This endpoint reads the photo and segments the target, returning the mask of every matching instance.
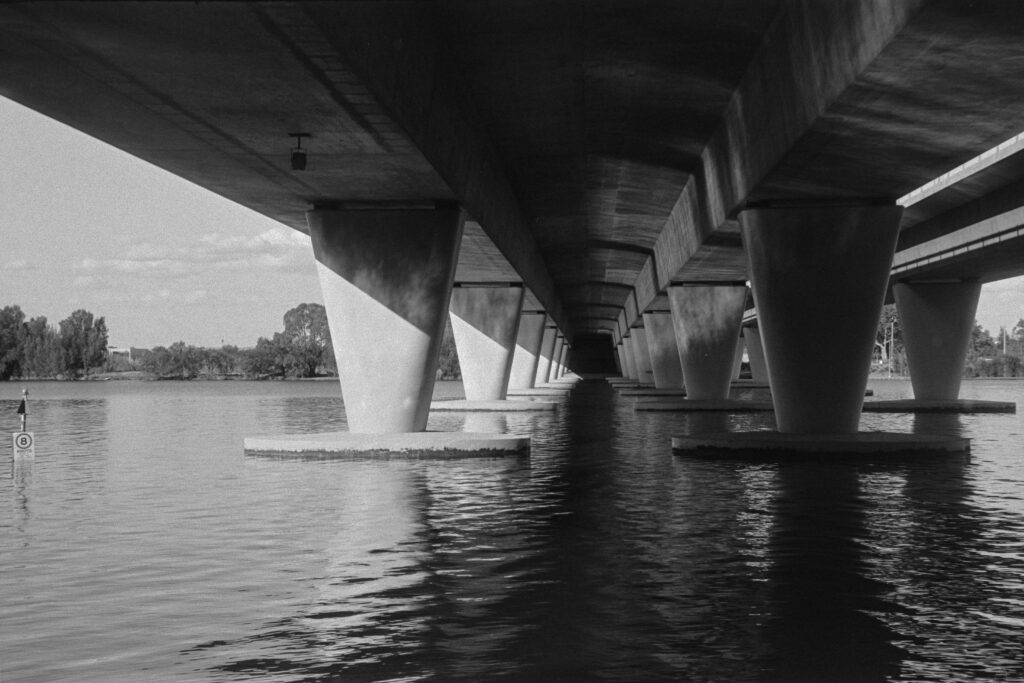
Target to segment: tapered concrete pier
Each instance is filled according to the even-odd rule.
[[[1011,402],[959,399],[961,380],[981,289],[981,282],[940,282],[919,281],[898,283],[893,286],[915,399],[869,401],[862,408],[868,412],[1015,412],[1017,406]]]
[[[759,328],[755,325],[750,325],[743,327],[743,337],[746,347],[751,373],[751,381],[759,383],[768,383],[768,374]]]
[[[534,386],[538,386],[547,383],[554,355],[556,341],[557,329],[554,325],[549,325],[544,328],[541,346],[540,354],[537,365]]]
[[[637,382],[642,385],[654,385],[654,381],[645,329],[641,327],[634,327],[631,332],[632,348]]]
[[[450,317],[461,369],[466,401],[502,401],[506,396],[516,343],[524,291],[521,286],[456,286],[452,293],[450,304]]]
[[[680,389],[684,387],[682,367],[671,312],[645,312],[643,316],[650,359],[654,386],[659,389]]]
[[[684,381],[689,400],[727,400],[734,367],[734,360],[746,294],[745,284],[723,285],[695,285],[673,286],[667,290],[672,313]]]
[[[438,353],[451,294],[464,217],[460,207],[444,203],[433,208],[403,208],[317,209],[306,214],[336,358],[349,431],[324,435],[252,438],[245,441],[247,450],[350,456],[357,452],[392,452],[419,457],[450,454],[463,441],[470,452],[522,452],[522,437],[457,433],[440,436],[425,433],[435,378]]]
[[[523,312],[520,317],[519,329],[516,340],[516,344],[508,387],[510,391],[532,389],[535,385],[538,364],[546,319],[546,314],[542,312]]]
[[[673,439],[674,449],[732,451],[764,449],[798,452],[813,448],[817,453],[906,451],[916,449],[915,435],[858,432],[871,355],[903,208],[883,205],[844,206],[832,202],[819,205],[769,206],[751,209],[739,214],[771,387],[778,432],[701,435]],[[929,441],[936,450],[969,448],[962,439],[944,445],[937,440],[920,437],[921,442]]]

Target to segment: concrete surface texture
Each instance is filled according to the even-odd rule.
[[[801,206],[790,208],[764,208],[747,210],[740,214],[743,238],[750,263],[751,280],[779,432],[856,433],[902,208],[897,206]]]
[[[449,312],[461,370],[466,400],[473,401],[494,401],[504,399],[508,388],[519,325],[524,289],[520,287],[458,286],[452,290]]]
[[[739,340],[740,326],[746,295],[746,286],[734,284],[718,286],[672,286],[668,292],[685,385],[689,398],[696,400],[726,400],[733,375],[735,351]]]
[[[981,282],[912,282],[895,284],[893,288],[915,399],[947,401],[958,398],[966,356],[981,290]]]
[[[350,432],[415,432],[425,430],[461,234],[463,214],[456,206],[438,209],[410,210],[318,210],[309,212],[309,227],[335,354]]]

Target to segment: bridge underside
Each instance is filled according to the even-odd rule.
[[[1024,18],[1016,2],[938,2],[626,1],[475,0],[442,2],[264,3],[25,3],[0,7],[0,93],[282,222],[306,232],[305,212],[314,206],[407,205],[456,200],[469,215],[456,281],[525,283],[527,310],[546,310],[566,336],[598,332],[617,339],[647,311],[664,306],[664,292],[672,283],[744,281],[748,275],[735,216],[750,203],[801,200],[891,201],[1024,128],[1024,91],[1019,44]],[[307,170],[290,169],[291,133],[309,133]]]

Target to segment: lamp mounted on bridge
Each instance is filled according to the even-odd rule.
[[[296,138],[296,147],[292,150],[291,157],[291,166],[292,170],[299,171],[306,169],[307,159],[307,150],[302,148],[302,138],[308,138],[312,135],[308,133],[289,133],[288,136]]]

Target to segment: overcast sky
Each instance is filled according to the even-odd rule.
[[[80,307],[106,318],[112,345],[149,347],[181,341],[202,346],[229,344],[252,346],[259,336],[269,336],[283,328],[282,314],[301,302],[322,302],[308,237],[6,99],[0,100],[0,306],[18,304],[28,317],[44,315],[55,324]],[[1001,325],[1010,328],[1024,316],[1024,277],[985,285],[976,317],[994,336]]]

